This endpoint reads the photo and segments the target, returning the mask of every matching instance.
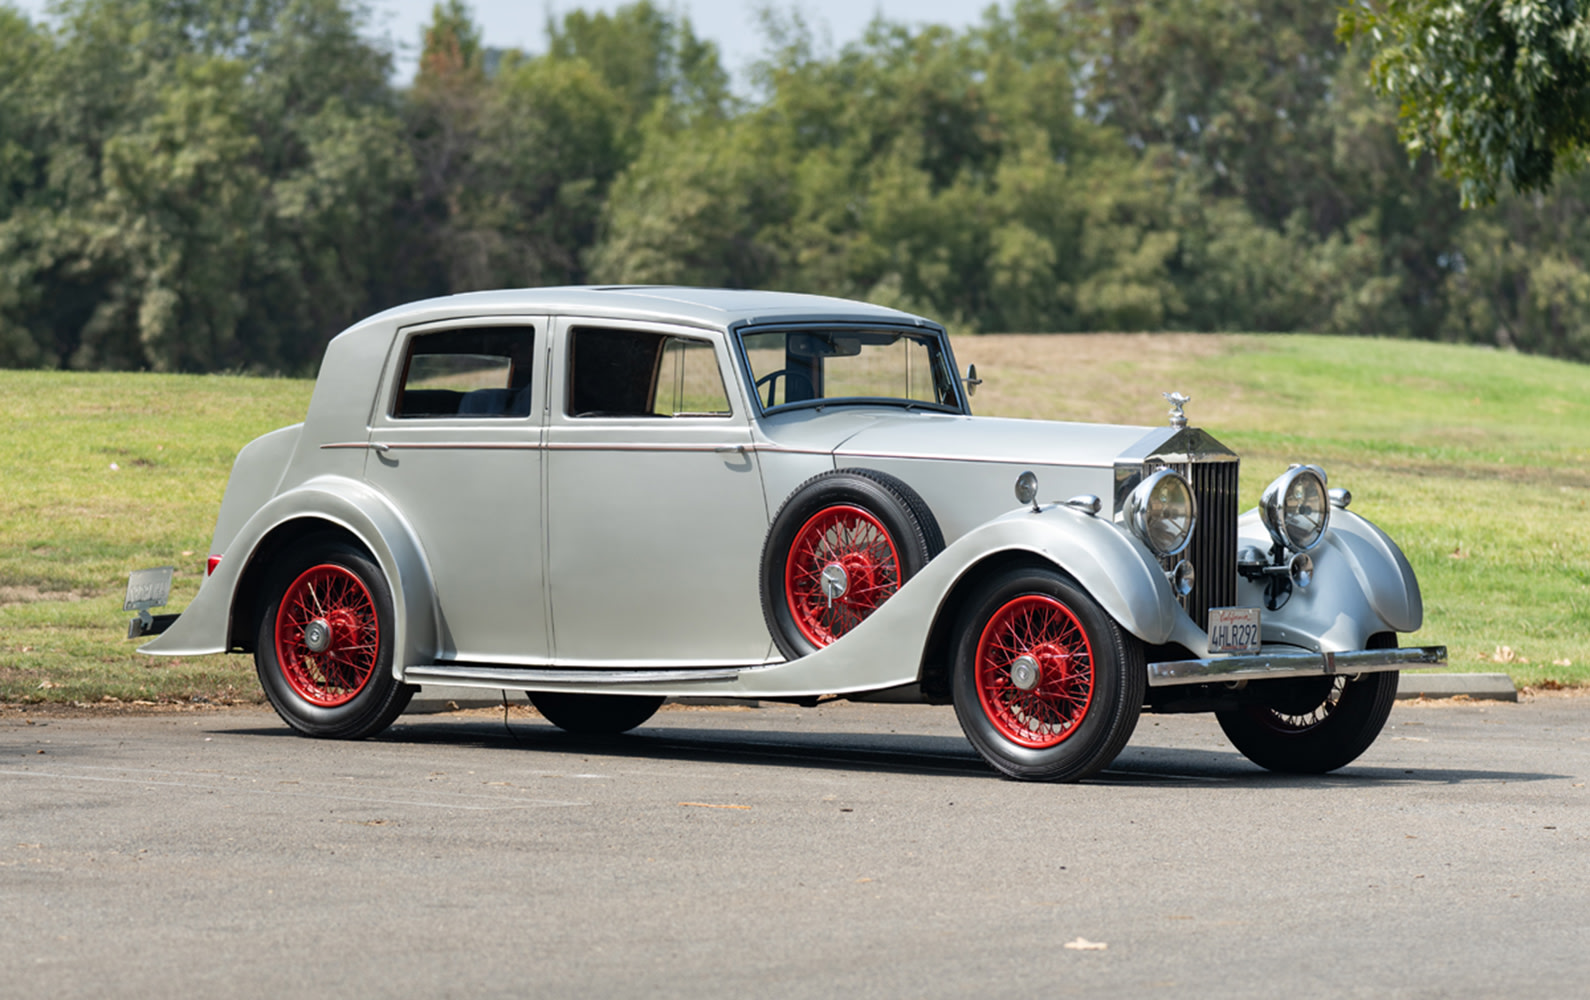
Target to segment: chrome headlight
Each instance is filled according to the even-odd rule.
[[[1189,544],[1196,521],[1196,504],[1189,484],[1181,475],[1170,469],[1162,469],[1143,480],[1129,495],[1125,507],[1126,520],[1132,531],[1158,556],[1167,557],[1181,553]]]
[[[1315,547],[1323,536],[1329,523],[1330,505],[1324,470],[1315,466],[1296,466],[1269,484],[1261,498],[1260,509],[1262,519],[1275,543],[1296,552],[1305,552]]]

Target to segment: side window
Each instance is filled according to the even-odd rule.
[[[421,334],[411,339],[403,368],[402,384],[393,402],[392,416],[399,419],[456,417],[489,418],[527,417],[531,412],[534,350],[534,329],[526,327],[472,328]]]
[[[623,330],[581,327],[571,331],[568,414],[574,417],[663,417],[728,415],[731,411],[711,343],[640,330]]]
[[[731,412],[713,346],[708,342],[683,338],[668,338],[663,346],[655,396],[652,411],[660,416],[726,416]]]

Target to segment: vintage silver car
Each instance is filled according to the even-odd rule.
[[[1237,749],[1267,769],[1323,773],[1351,762],[1373,742],[1391,710],[1400,669],[1444,663],[1443,647],[1398,648],[1398,635],[1421,627],[1421,593],[1405,556],[1311,465],[1293,466],[1239,514],[1237,456],[1187,421],[1175,394],[1168,426],[1151,428],[972,417],[975,368],[960,376],[943,327],[905,312],[820,296],[715,289],[597,287],[485,292],[435,299],[387,311],[348,329],[328,345],[305,421],[253,440],[238,455],[218,517],[206,580],[186,611],[132,628],[161,634],[142,650],[158,655],[252,652],[265,694],[288,725],[308,735],[359,739],[389,726],[420,683],[523,690],[548,721],[573,733],[618,733],[644,723],[669,696],[801,701],[881,695],[953,704],[969,742],[999,772],[1024,779],[1076,780],[1103,769],[1127,743],[1141,712],[1213,712]]]

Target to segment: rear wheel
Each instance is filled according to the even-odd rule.
[[[392,673],[392,596],[383,574],[367,554],[343,541],[310,540],[298,544],[274,567],[265,584],[255,648],[256,670],[267,698],[283,720],[299,732],[318,737],[361,739],[385,729],[406,707],[415,689],[396,680]]]
[[[1336,770],[1355,760],[1374,742],[1387,720],[1395,700],[1399,676],[1397,671],[1370,673],[1351,680],[1342,676],[1268,682],[1277,686],[1272,696],[1263,703],[1215,713],[1218,721],[1231,743],[1248,759],[1266,769],[1279,772],[1317,774]]]
[[[614,735],[634,729],[649,720],[663,704],[665,698],[656,696],[608,695],[534,691],[526,693],[535,708],[549,721],[559,728],[574,734],[585,735]]]
[[[1146,678],[1142,647],[1070,578],[1050,568],[1018,568],[997,577],[961,620],[952,695],[962,728],[971,743],[991,766],[1010,777],[1033,780],[1074,781],[1093,775],[1114,760],[1131,736],[1142,708]]]

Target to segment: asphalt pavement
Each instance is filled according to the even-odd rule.
[[[0,710],[0,997],[526,996],[781,997],[1341,996],[1350,997],[1586,996],[1590,920],[1590,698],[1542,696],[1517,702],[1399,701],[1385,734],[1358,763],[1325,778],[1268,775],[1233,752],[1209,716],[1145,716],[1129,749],[1100,779],[1065,787],[998,779],[973,755],[948,708],[837,703],[814,708],[670,706],[634,735],[610,740],[571,739],[522,708],[406,717],[379,739],[347,744],[296,738],[266,709],[71,718]]]

